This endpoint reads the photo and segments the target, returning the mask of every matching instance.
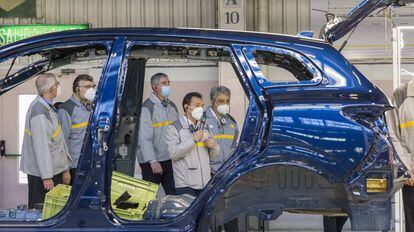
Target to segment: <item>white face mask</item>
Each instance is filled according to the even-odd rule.
[[[218,114],[219,112],[222,116],[223,115],[229,114],[230,110],[230,106],[226,104],[225,105],[221,105],[217,107]]]
[[[195,108],[192,112],[192,116],[195,120],[199,121],[202,118],[204,111],[202,107],[199,107]]]
[[[84,98],[89,101],[92,102],[94,100],[96,92],[93,88],[89,88],[89,90],[88,88],[84,94]]]
[[[58,84],[56,92],[56,96],[60,96],[62,91],[61,88],[60,84],[59,86]]]

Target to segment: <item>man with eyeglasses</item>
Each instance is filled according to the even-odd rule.
[[[67,147],[64,139],[56,110],[53,105],[53,100],[60,94],[61,90],[60,85],[53,73],[46,73],[38,76],[35,83],[38,93],[38,95],[29,107],[26,118],[20,166],[20,170],[28,175],[28,206],[30,209],[40,207],[44,200],[46,192],[52,189],[59,183],[69,184],[71,177],[69,173],[70,159]]]
[[[75,178],[76,170],[81,153],[82,146],[92,108],[92,103],[95,96],[95,88],[96,86],[92,77],[85,74],[81,74],[75,78],[72,89],[74,94],[69,99],[61,105],[58,111],[59,119],[62,125],[62,129],[65,140],[68,147],[69,153],[73,161],[70,167],[71,181],[71,186]]]

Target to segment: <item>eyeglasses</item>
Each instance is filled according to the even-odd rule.
[[[89,88],[87,89],[91,88],[95,89],[96,87],[96,85],[87,85],[83,86],[77,86],[80,87]]]

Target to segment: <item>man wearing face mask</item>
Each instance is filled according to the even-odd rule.
[[[214,175],[221,166],[229,157],[236,148],[237,146],[238,135],[239,133],[236,121],[234,119],[229,113],[230,109],[230,104],[231,92],[227,87],[223,86],[218,86],[212,88],[210,92],[210,98],[212,105],[206,109],[206,121],[208,125],[213,137],[220,145],[220,154],[210,159],[211,171]]]
[[[151,77],[151,86],[153,91],[148,99],[143,103],[141,112],[139,134],[137,150],[137,159],[142,171],[142,176],[144,180],[159,184],[161,183],[164,190],[167,195],[175,195],[175,188],[172,165],[168,152],[165,135],[168,126],[179,117],[176,105],[171,101],[168,98],[170,94],[170,81],[167,75],[163,73],[157,73]]]
[[[231,92],[226,86],[216,86],[211,89],[210,94],[211,106],[207,108],[205,113],[206,117],[206,121],[213,138],[220,144],[220,151],[219,155],[210,158],[210,164],[212,177],[217,171],[232,154],[237,147],[238,135],[239,133],[236,121],[230,114],[230,106]],[[237,217],[224,224],[225,231],[239,231]]]
[[[185,114],[168,127],[166,137],[169,154],[171,158],[174,172],[175,185],[177,194],[188,194],[197,196],[206,185],[211,177],[209,161],[210,157],[215,156],[220,154],[220,148],[218,143],[212,138],[208,129],[209,127],[203,118],[203,103],[201,94],[196,92],[190,92],[184,98],[182,104]]]
[[[62,125],[62,129],[69,152],[70,155],[73,161],[70,168],[71,180],[71,184],[72,186],[75,175],[77,166],[81,152],[82,147],[92,107],[92,102],[95,96],[95,84],[93,79],[90,75],[82,74],[76,77],[72,87],[73,93],[70,99],[69,99],[61,105],[58,111],[59,119]]]
[[[28,175],[28,206],[30,209],[35,208],[36,205],[44,202],[46,192],[52,189],[59,183],[69,184],[71,179],[69,171],[70,159],[67,147],[65,143],[56,111],[53,106],[53,99],[61,93],[60,85],[53,73],[46,73],[38,76],[35,83],[39,96],[37,96],[30,106],[27,113],[24,134],[20,166],[20,170]]]

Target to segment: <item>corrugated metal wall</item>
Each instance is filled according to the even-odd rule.
[[[310,21],[311,17],[310,12],[310,0],[267,0],[269,8],[268,13],[268,32],[287,34],[297,34],[299,31],[308,30],[310,29],[311,22]],[[259,29],[258,12],[259,0],[247,0],[246,5],[246,13],[247,21],[246,29],[250,31],[255,31]]]
[[[37,19],[0,19],[0,24],[51,23],[91,23],[93,28],[100,27],[195,27],[216,28],[216,0],[37,0]]]
[[[34,19],[14,18],[4,19],[0,18],[0,24],[57,23],[90,23],[92,27],[192,27],[213,28],[217,28],[217,0],[37,0],[37,12],[38,18]],[[310,27],[310,0],[267,0],[269,8],[268,19],[268,29],[270,32],[294,34],[302,30],[308,30]],[[246,29],[251,31],[258,30],[258,0],[246,0]]]

